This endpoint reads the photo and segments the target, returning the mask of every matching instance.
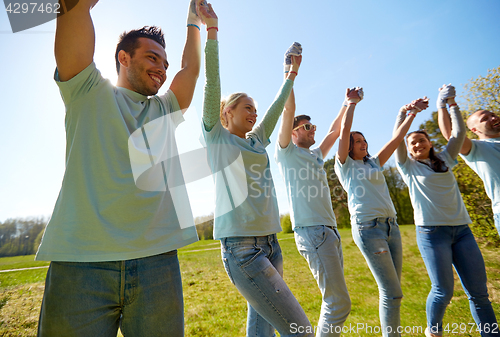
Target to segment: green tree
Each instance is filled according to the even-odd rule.
[[[348,203],[347,194],[342,187],[334,170],[335,158],[325,161],[324,166],[327,176],[330,192],[331,197],[332,205],[336,218],[338,228],[350,228],[350,216],[348,208]]]
[[[464,93],[461,97],[466,102],[463,106],[464,110],[470,113],[482,109],[493,111],[500,111],[500,67],[489,69],[486,76],[479,76],[475,79],[471,79],[470,82],[464,85]]]
[[[413,210],[410,197],[408,188],[404,182],[401,176],[395,167],[387,166],[389,167],[385,167],[383,171],[390,195],[396,211],[397,217],[397,221],[399,225],[412,224],[414,223]]]

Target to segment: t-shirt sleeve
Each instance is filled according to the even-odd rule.
[[[254,138],[266,147],[270,144],[270,140],[267,136],[266,138],[265,126],[262,124],[258,124],[253,130],[248,133],[247,132],[248,137],[252,137]]]
[[[451,169],[458,164],[458,162],[457,160],[452,158],[448,152],[447,148],[437,155],[445,162],[445,163],[448,168]]]
[[[220,120],[217,120],[214,126],[208,131],[204,126],[204,122],[202,120],[202,133],[205,143],[205,145],[212,144],[220,143],[220,139],[225,129],[223,127]]]
[[[181,123],[184,121],[182,110],[181,110],[176,97],[173,91],[169,89],[164,95],[159,96],[160,100],[164,106],[167,114],[170,114],[171,119],[176,127]]]
[[[311,152],[315,154],[319,158],[322,160],[323,160],[323,154],[320,148],[319,147],[314,149]]]
[[[413,159],[412,159],[408,157],[406,161],[403,163],[396,161],[396,167],[400,173],[403,180],[408,186],[409,184],[409,178],[410,166],[413,165]]]
[[[275,159],[277,163],[285,161],[287,157],[291,155],[295,147],[294,143],[290,140],[289,144],[284,148],[281,148],[281,147],[278,140],[276,143]]]
[[[350,161],[352,160],[348,155],[343,165],[338,158],[337,154],[335,157],[335,161],[334,170],[342,184],[345,180],[346,176],[346,172],[347,172],[350,165]]]
[[[475,161],[478,153],[478,149],[477,142],[476,140],[471,140],[471,147],[470,152],[466,155],[462,155],[463,158],[468,161],[471,162]]]
[[[66,106],[81,98],[85,97],[91,90],[98,90],[98,87],[105,81],[100,72],[96,67],[94,61],[90,65],[68,81],[61,81],[59,78],[58,69],[55,70],[54,79],[60,90],[61,95]]]

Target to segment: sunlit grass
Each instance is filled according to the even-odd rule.
[[[225,272],[220,256],[219,241],[199,241],[178,251],[182,271],[185,308],[185,336],[244,336],[246,321],[246,302],[229,280]],[[47,269],[40,270],[0,273],[0,336],[35,336],[37,316],[43,291],[43,279]],[[372,327],[379,326],[378,309],[378,289],[362,255],[353,241],[349,230],[340,230],[343,247],[345,276],[352,302],[352,310],[345,327],[352,327],[344,336],[380,336],[380,333],[368,333],[363,329],[355,330],[363,324]],[[404,294],[401,311],[401,325],[409,331],[403,336],[423,336],[422,332],[425,325],[425,301],[430,288],[430,282],[421,257],[416,244],[414,226],[401,226],[404,253],[402,285]],[[306,262],[296,249],[292,234],[279,235],[284,258],[284,278],[306,313],[313,325],[317,325],[321,303],[320,293]],[[490,297],[497,315],[500,311],[500,251],[495,248],[481,246],[487,267]],[[468,301],[456,276],[454,297],[446,312],[445,323],[472,323]],[[9,263],[0,258],[0,269],[10,269]],[[458,334],[462,336],[479,336],[478,332]],[[25,263],[14,258],[10,263]]]

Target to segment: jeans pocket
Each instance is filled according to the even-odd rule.
[[[252,261],[256,259],[263,252],[262,248],[256,245],[234,245],[228,249],[228,252],[234,260],[239,267],[244,267],[252,263]]]
[[[360,231],[369,230],[377,227],[377,222],[374,218],[374,220],[367,221],[359,223],[357,223],[358,231]]]
[[[318,248],[325,242],[326,238],[325,227],[323,226],[312,226],[310,227],[305,227],[300,229],[300,231],[296,231],[295,239],[300,251],[300,250],[305,251],[314,251]]]
[[[435,232],[437,228],[437,226],[418,226],[418,229],[419,233],[426,234],[431,234]]]

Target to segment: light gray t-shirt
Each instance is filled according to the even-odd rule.
[[[409,189],[410,196],[414,211],[415,226],[448,226],[470,224],[472,222],[467,212],[464,204],[455,178],[452,169],[456,164],[446,149],[437,155],[442,160],[443,160],[448,168],[448,172],[434,172],[428,165],[408,157],[404,164],[397,163],[397,167]]]
[[[56,71],[55,78],[66,107],[66,168],[59,196],[37,254],[36,260],[91,262],[126,260],[155,255],[174,250],[196,241],[197,237],[189,205],[183,184],[176,186],[174,193],[164,183],[157,187],[147,188],[147,180],[157,174],[162,182],[179,176],[179,167],[176,161],[163,162],[157,148],[168,148],[175,152],[176,148],[174,133],[176,127],[183,119],[176,97],[170,89],[165,95],[148,97],[124,88],[116,87],[102,77],[92,62],[87,68],[68,81],[60,82]],[[131,159],[133,154],[145,159],[140,176],[135,172]],[[166,142],[153,144],[151,136],[155,134]],[[139,135],[143,143],[132,141],[134,135]],[[180,223],[179,218],[191,219],[191,223]],[[157,123],[163,128],[151,128]],[[142,180],[142,189],[136,184]]]
[[[355,160],[348,156],[344,164],[339,161],[338,156],[336,156],[335,165],[335,171],[341,184],[348,195],[348,205],[352,223],[359,223],[369,221],[381,217],[385,218],[389,217],[396,218],[396,213],[380,164],[378,157],[371,157],[365,162],[362,160]]]
[[[336,226],[336,219],[333,210],[331,201],[330,190],[328,184],[327,175],[323,167],[324,165],[323,157],[320,148],[316,148],[312,150],[298,147],[291,140],[287,147],[283,148],[277,143],[275,155],[275,159],[279,167],[281,173],[284,179],[289,203],[291,207],[290,216],[293,228],[321,225]]]
[[[494,139],[472,140],[472,148],[467,156],[461,155],[466,162],[478,175],[483,180],[486,193],[492,201],[492,208],[494,213],[500,213],[500,138],[492,138]]]

